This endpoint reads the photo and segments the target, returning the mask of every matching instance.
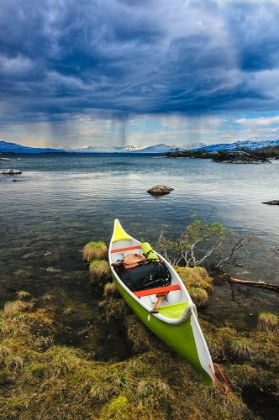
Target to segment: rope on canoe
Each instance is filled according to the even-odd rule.
[[[221,369],[217,363],[213,363],[213,364],[217,369],[221,377],[225,383],[227,388],[228,389],[223,389],[221,385],[219,380],[218,379],[211,366],[209,364],[209,368],[212,374],[219,389],[224,395],[228,395],[230,392],[231,391],[230,386],[224,374]]]

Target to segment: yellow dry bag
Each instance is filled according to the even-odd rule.
[[[148,242],[143,242],[145,243],[141,243],[141,248],[145,257],[149,260],[155,261],[159,261],[160,259],[157,255],[153,250],[151,246]]]

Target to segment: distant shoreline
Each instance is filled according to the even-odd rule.
[[[235,150],[223,149],[218,151],[210,152],[205,149],[194,150],[184,151],[172,151],[165,154],[165,158],[174,158],[211,159],[216,162],[221,162],[225,159],[227,154],[240,154],[247,155],[250,159],[254,159],[256,161],[260,160],[275,159],[279,159],[279,146],[269,146],[262,148],[253,150],[245,148],[233,149]]]
[[[26,156],[33,155],[37,156],[54,155],[60,156],[61,155],[71,156],[72,155],[77,156],[98,155],[115,155],[130,156],[134,155],[141,156],[162,156],[162,157],[166,155],[166,152],[102,152],[97,152],[99,151],[93,152],[75,152],[73,151],[69,152],[65,151],[49,152],[16,152],[8,151],[10,152],[0,151],[0,156],[7,156],[5,155],[12,156],[22,155]]]

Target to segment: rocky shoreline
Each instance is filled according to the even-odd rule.
[[[271,162],[268,158],[264,157],[253,156],[247,152],[241,151],[229,151],[231,152],[226,152],[220,153],[216,156],[212,157],[212,160],[215,162],[229,163],[242,164],[252,164],[267,163],[271,163]]]
[[[224,149],[217,151],[213,152],[209,152],[205,149],[182,151],[176,150],[169,152],[164,156],[167,158],[175,158],[210,159],[215,162],[227,163],[244,164],[250,164],[271,163],[271,159],[279,159],[279,147],[276,146],[253,150],[247,149],[240,149],[232,150]]]

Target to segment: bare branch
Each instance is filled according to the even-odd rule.
[[[257,241],[258,239],[257,235],[251,234],[247,236],[247,237],[239,239],[235,244],[232,249],[230,253],[227,257],[221,259],[217,265],[216,264],[216,268],[220,268],[224,262],[226,262],[232,258],[237,250],[243,246],[245,244],[253,241]]]
[[[259,239],[254,235],[249,235],[246,237],[236,240],[232,238],[233,232],[230,230],[225,230],[222,224],[215,222],[208,224],[197,219],[197,214],[195,211],[191,216],[191,221],[186,227],[177,240],[169,240],[165,238],[162,231],[157,242],[158,247],[162,252],[166,259],[172,264],[181,264],[190,267],[194,267],[201,264],[215,252],[219,252],[219,261],[216,266],[216,268],[220,268],[222,264],[230,260],[234,255],[243,245]],[[196,248],[201,244],[201,243],[209,242],[209,249],[203,251],[203,255],[197,259],[196,255]],[[224,251],[229,243],[234,244],[228,255],[224,256]],[[213,207],[207,219],[210,217],[214,209]],[[276,250],[279,256],[279,246]]]

